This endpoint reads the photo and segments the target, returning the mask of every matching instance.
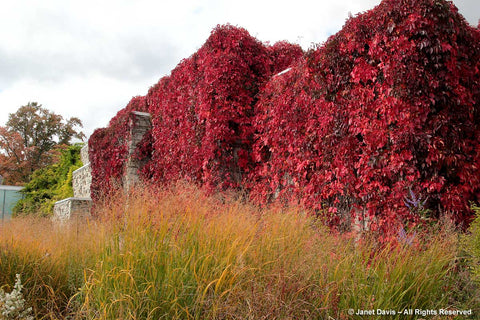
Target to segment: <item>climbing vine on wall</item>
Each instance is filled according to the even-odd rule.
[[[147,99],[149,110],[153,117],[153,145],[154,149],[153,174],[155,180],[161,182],[184,179],[215,189],[237,188],[241,185],[247,171],[252,168],[251,150],[254,128],[252,121],[257,95],[272,74],[289,65],[304,54],[300,46],[281,42],[271,47],[263,44],[248,34],[245,29],[225,25],[216,27],[204,45],[194,54],[180,63],[169,76],[161,79],[149,92]]]
[[[142,170],[143,177],[160,184],[183,179],[217,190],[244,188],[261,203],[276,200],[300,202],[328,218],[332,226],[349,226],[354,218],[371,220],[371,226],[388,236],[407,223],[413,225],[446,215],[465,226],[472,217],[468,202],[480,200],[480,110],[480,30],[467,24],[452,3],[442,0],[383,0],[376,8],[349,19],[342,29],[325,43],[304,53],[299,46],[281,42],[270,46],[259,42],[244,29],[226,25],[216,27],[204,45],[151,88],[146,97],[137,97],[112,120],[108,128],[97,130],[90,140],[94,196],[104,193],[122,176],[127,153],[128,115],[131,110],[151,112],[153,127],[137,148],[137,157],[151,160]]]
[[[339,225],[342,219],[349,221],[353,215],[374,221],[373,227],[382,228],[384,232],[399,230],[394,226],[407,221],[418,223],[421,219],[437,218],[442,214],[448,214],[459,223],[467,222],[470,216],[469,201],[479,201],[480,191],[479,151],[480,55],[480,31],[468,25],[451,2],[434,0],[385,0],[374,9],[348,20],[342,30],[327,41],[324,46],[309,51],[304,60],[291,71],[271,80],[262,94],[256,109],[258,113],[254,123],[258,132],[255,150],[258,167],[250,180],[255,181],[254,189],[265,201],[274,194],[300,200],[308,206],[327,212],[333,225]],[[423,200],[423,217],[417,209],[405,205],[412,194]]]
[[[133,98],[125,108],[118,112],[116,116],[111,120],[108,127],[95,130],[89,140],[89,155],[92,171],[92,180],[91,191],[92,199],[97,200],[107,195],[116,188],[122,187],[123,181],[122,181],[128,154],[128,141],[130,133],[130,119],[132,111],[146,111],[145,97],[138,96]]]

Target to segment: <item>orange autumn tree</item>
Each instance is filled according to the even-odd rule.
[[[62,116],[54,113],[44,108],[39,104],[35,102],[31,102],[26,105],[19,108],[16,112],[9,115],[9,119],[4,127],[0,127],[0,175],[4,177],[3,184],[21,185],[29,181],[29,177],[33,171],[46,166],[52,163],[56,149],[60,146],[70,144],[71,140],[75,138],[82,140],[86,137],[82,132],[77,130],[77,127],[82,127],[82,122],[77,118],[73,117],[65,121]]]

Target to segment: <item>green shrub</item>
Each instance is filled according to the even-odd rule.
[[[24,195],[24,199],[20,200],[14,208],[13,212],[14,216],[23,215],[31,215],[48,216],[52,214],[54,203],[65,198],[73,197],[72,180],[72,175],[73,171],[81,167],[82,163],[80,159],[80,150],[83,144],[77,144],[60,149],[59,161],[47,167],[37,170],[32,175],[31,180],[22,191]]]

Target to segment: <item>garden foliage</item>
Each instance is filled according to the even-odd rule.
[[[89,140],[89,158],[92,170],[92,177],[91,194],[93,199],[97,200],[108,193],[122,183],[121,179],[123,175],[128,154],[128,147],[127,143],[130,136],[130,132],[132,111],[146,111],[145,97],[140,96],[132,98],[128,105],[117,113],[115,117],[111,119],[108,127],[95,130]]]
[[[215,28],[206,43],[194,54],[180,63],[169,75],[164,77],[150,89],[147,97],[136,97],[112,119],[108,127],[95,131],[89,141],[93,176],[92,193],[95,199],[102,193],[108,193],[114,185],[120,186],[127,157],[127,146],[130,124],[129,114],[133,111],[148,111],[152,114],[153,128],[137,149],[136,156],[143,158],[153,153],[153,160],[143,168],[143,177],[162,183],[169,181],[183,179],[214,188],[239,187],[245,172],[252,165],[251,152],[254,128],[252,121],[257,94],[272,74],[283,69],[304,54],[300,46],[282,42],[269,46],[263,44],[251,36],[243,29],[227,25]]]
[[[57,148],[62,146],[71,144],[72,139],[84,140],[85,136],[79,129],[83,126],[81,120],[75,117],[64,119],[63,116],[56,114],[36,102],[30,102],[26,105],[22,106],[14,113],[10,113],[5,127],[0,127],[0,172],[4,179],[4,184],[19,185],[23,185],[30,181],[30,177],[35,170],[45,167],[54,163]]]
[[[381,247],[369,237],[357,242],[353,235],[332,233],[315,218],[304,214],[299,207],[275,208],[259,208],[251,203],[228,197],[208,196],[202,189],[179,183],[171,188],[131,188],[128,195],[120,191],[107,202],[96,206],[98,218],[95,222],[73,221],[60,228],[49,219],[18,218],[0,225],[0,287],[10,293],[17,274],[22,274],[22,297],[16,294],[19,309],[31,309],[33,318],[38,319],[327,319],[361,319],[347,314],[349,308],[368,310],[440,309],[471,310],[475,316],[480,312],[478,289],[464,273],[464,269],[459,260],[458,235],[445,225],[431,235],[419,235],[411,242],[390,242]],[[0,289],[0,313],[3,307]]]
[[[81,167],[82,163],[80,159],[80,150],[83,144],[78,143],[70,146],[66,146],[61,149],[57,150],[57,161],[53,164],[35,171],[32,173],[30,180],[21,191],[24,196],[16,205],[13,210],[15,215],[31,215],[48,216],[52,214],[55,202],[73,196],[72,181],[72,172]]]
[[[465,222],[470,216],[469,201],[478,201],[480,172],[479,168],[480,34],[479,30],[468,25],[451,2],[432,0],[414,0],[394,1],[386,0],[374,9],[349,19],[341,31],[329,38],[323,46],[308,52],[303,60],[288,73],[273,78],[262,93],[257,108],[256,126],[258,137],[255,148],[258,166],[254,176],[256,193],[268,197],[276,191],[289,198],[302,199],[306,205],[320,209],[326,203],[336,225],[341,217],[349,217],[352,213],[376,221],[378,225],[387,226],[405,219],[417,221],[427,217],[420,214],[418,208],[410,208],[404,203],[412,195],[425,200],[422,204],[434,218],[445,212],[451,213],[457,222]]]
[[[470,266],[470,270],[473,276],[472,277],[476,282],[480,284],[480,207],[474,206],[473,209],[475,213],[475,218],[472,222],[468,230],[467,234],[463,236],[462,240],[463,244],[462,248],[466,252],[468,261]]]
[[[183,61],[172,71],[171,75],[160,80],[158,84],[150,89],[147,99],[149,110],[153,114],[154,180],[164,182],[180,179],[185,179],[213,188],[223,189],[240,186],[245,175],[252,165],[251,151],[255,128],[253,120],[254,108],[258,94],[272,74],[286,67],[303,54],[301,47],[282,42],[270,47],[263,44],[248,34],[247,30],[227,25],[216,27],[206,42],[195,54]]]
[[[183,179],[214,189],[244,188],[261,203],[279,199],[301,203],[327,215],[332,225],[350,225],[353,219],[370,221],[372,229],[393,230],[407,221],[416,223],[448,214],[458,223],[466,225],[472,217],[469,201],[479,201],[480,193],[480,118],[480,31],[466,22],[452,3],[442,0],[384,0],[374,9],[348,19],[343,28],[324,44],[303,53],[298,46],[282,42],[269,47],[250,36],[246,30],[228,25],[216,27],[203,46],[150,89],[146,97],[136,98],[111,121],[109,128],[98,130],[91,139],[94,194],[110,189],[111,178],[120,179],[125,162],[128,115],[129,110],[146,110],[152,114],[153,130],[140,147],[142,156],[151,151],[153,160],[143,169],[143,176],[161,184]]]

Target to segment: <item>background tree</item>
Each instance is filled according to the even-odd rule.
[[[65,121],[62,116],[54,113],[44,108],[39,104],[35,102],[31,102],[26,105],[21,107],[14,113],[10,114],[5,127],[0,127],[0,172],[4,177],[4,183],[18,185],[28,182],[32,173],[38,169],[52,164],[54,155],[58,146],[70,144],[71,140],[75,138],[83,141],[85,135],[76,129],[83,126],[81,120],[75,117],[73,117]]]

